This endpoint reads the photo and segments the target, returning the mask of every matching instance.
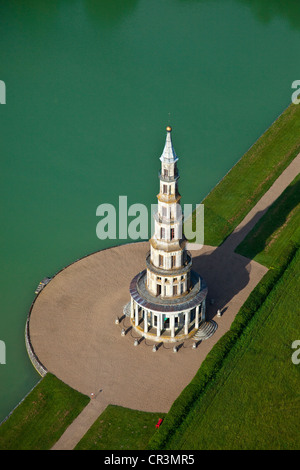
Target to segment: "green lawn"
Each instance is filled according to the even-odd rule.
[[[86,396],[72,389],[48,372],[46,375],[0,427],[0,450],[48,450],[54,445],[66,429],[88,403],[90,399]]]
[[[291,345],[294,340],[299,339],[300,323],[299,306],[300,250],[257,314],[246,329],[241,339],[229,354],[215,382],[209,386],[181,426],[168,443],[167,448],[172,450],[189,449],[295,449],[300,448],[299,418],[300,408],[300,365],[293,365],[291,358],[292,352]]]
[[[74,449],[77,450],[128,450],[132,449],[137,450],[141,450],[145,448],[149,440],[156,430],[155,426],[159,418],[164,418],[164,413],[150,413],[133,410],[117,406],[110,405],[106,409],[96,421]]]
[[[240,245],[235,249],[238,253],[252,259],[268,267],[272,267],[276,263],[276,259],[287,245],[291,243],[299,243],[300,239],[300,173],[278,199],[273,204]]]
[[[300,106],[291,104],[275,122],[239,161],[203,201],[205,210],[205,244],[219,246],[241,221],[300,151]]]

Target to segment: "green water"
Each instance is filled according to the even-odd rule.
[[[24,340],[24,326],[35,288],[42,277],[51,275],[77,258],[110,245],[119,244],[119,240],[100,241],[96,236],[96,207],[106,201],[117,205],[119,195],[128,195],[128,203],[155,204],[158,187],[157,173],[167,124],[172,124],[175,150],[180,157],[180,190],[184,202],[196,204],[204,197],[263,132],[290,103],[292,82],[300,78],[298,51],[300,27],[299,1],[263,0],[184,0],[64,0],[11,0],[0,5],[0,79],[6,83],[6,105],[0,105],[1,213],[0,339],[6,343],[7,363],[0,366],[0,421],[8,413],[39,379],[27,356]]]

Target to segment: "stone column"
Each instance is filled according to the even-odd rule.
[[[160,337],[161,333],[162,320],[161,316],[162,315],[158,313],[157,316],[157,337]]]
[[[199,304],[196,308],[195,321],[195,328],[198,329],[199,327]]]
[[[174,315],[170,315],[170,323],[171,333],[171,337],[174,338],[175,336],[175,319]]]
[[[134,316],[134,301],[132,297],[131,299],[131,316],[132,320]]]
[[[135,326],[138,326],[138,311],[139,307],[137,303],[135,305]]]
[[[190,313],[191,312],[187,311],[185,313],[185,319],[184,334],[187,335],[188,333],[189,321]]]
[[[146,310],[144,310],[144,332],[147,333],[148,331],[148,311]]]

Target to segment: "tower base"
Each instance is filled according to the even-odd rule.
[[[194,336],[200,326],[205,320],[205,304],[207,293],[207,288],[204,280],[196,273],[192,270],[192,288],[186,295],[176,298],[167,299],[160,296],[155,297],[146,289],[146,269],[140,273],[131,281],[130,290],[131,297],[130,308],[130,318],[131,324],[135,331],[142,336],[153,341],[172,342],[182,341]],[[127,306],[127,313],[129,309]]]

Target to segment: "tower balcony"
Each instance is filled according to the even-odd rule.
[[[174,276],[181,275],[186,272],[187,272],[191,269],[192,265],[192,258],[191,254],[187,249],[186,254],[186,259],[184,263],[184,264],[179,267],[174,267],[170,269],[167,269],[160,267],[155,266],[151,261],[151,253],[149,250],[146,256],[146,261],[147,269],[159,276]]]
[[[149,241],[151,246],[156,250],[164,251],[165,253],[176,252],[184,250],[186,246],[187,241],[184,235],[184,233],[181,239],[174,239],[171,241],[169,241],[155,238],[155,234]]]
[[[178,180],[180,176],[178,171],[173,175],[168,175],[159,171],[158,174],[160,180],[164,182],[172,182]]]
[[[159,214],[159,212],[157,212],[153,214],[155,220],[159,223],[166,224],[166,225],[183,224],[183,220],[184,216],[182,212],[175,217],[169,217]]]
[[[177,190],[175,194],[165,194],[161,192],[157,195],[157,199],[161,202],[166,202],[164,203],[172,204],[179,203],[181,196]]]

